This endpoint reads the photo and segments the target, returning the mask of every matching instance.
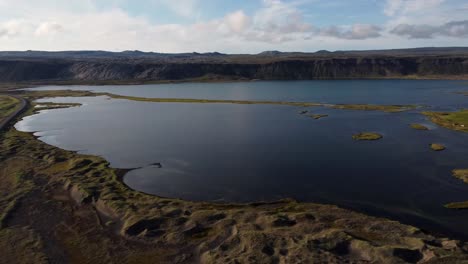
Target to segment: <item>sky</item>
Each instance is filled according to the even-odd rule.
[[[468,0],[283,0],[99,0],[0,0],[0,50],[107,50],[112,51],[135,50],[171,53],[190,52],[255,53],[269,50],[313,52],[319,50],[357,50],[447,46],[468,46]]]

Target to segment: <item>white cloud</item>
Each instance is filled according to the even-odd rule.
[[[229,52],[257,52],[270,49],[307,51],[322,49],[352,49],[421,46],[428,46],[427,41],[419,41],[415,38],[419,25],[427,25],[432,29],[418,34],[433,38],[430,45],[466,45],[467,41],[454,43],[452,36],[465,36],[466,24],[448,21],[462,21],[466,19],[465,12],[448,10],[441,0],[420,1],[416,0],[388,0],[385,12],[390,15],[388,23],[383,25],[373,25],[362,22],[353,25],[315,26],[311,23],[311,16],[304,13],[304,2],[310,8],[312,0],[263,0],[260,8],[256,10],[239,10],[222,14],[215,18],[202,21],[198,15],[201,5],[201,0],[151,0],[153,4],[172,10],[179,16],[192,19],[181,19],[186,23],[170,24],[158,24],[146,17],[132,15],[118,7],[128,0],[98,0],[100,4],[106,1],[106,7],[97,6],[97,0],[70,0],[66,1],[48,0],[37,1],[27,0],[0,0],[0,50],[36,49],[49,50],[74,50],[92,49],[115,50],[138,50],[168,52],[214,51]],[[413,29],[400,27],[398,37],[388,32],[403,24],[413,25]],[[424,1],[428,6],[420,7]],[[438,33],[433,33],[434,27]]]
[[[249,26],[250,22],[250,18],[241,10],[229,14],[225,17],[225,21],[231,30],[237,33],[241,33],[245,31]]]
[[[44,22],[40,24],[35,31],[35,35],[38,36],[46,36],[48,35],[55,34],[63,30],[63,26],[55,22]]]
[[[320,33],[321,35],[344,39],[355,40],[362,40],[372,38],[376,38],[381,36],[380,32],[382,29],[376,25],[366,24],[355,24],[348,28],[342,28],[335,26],[330,27],[322,29]]]
[[[10,20],[3,23],[0,23],[0,37],[2,37],[13,38],[18,36],[27,30],[29,25],[28,24],[25,20],[20,19],[18,20]]]
[[[307,32],[312,30],[313,26],[305,22],[302,14],[297,6],[298,2],[293,1],[288,3],[278,0],[263,0],[263,6],[254,16],[254,23],[257,30],[286,34],[290,33]]]
[[[390,31],[392,33],[400,36],[404,36],[415,39],[427,39],[432,38],[436,36],[445,36],[457,38],[464,38],[468,37],[468,19],[463,21],[453,21],[439,26],[435,26],[422,24],[414,25],[404,24],[400,24]]]
[[[392,16],[400,14],[405,14],[413,12],[420,12],[440,6],[446,0],[387,0],[385,5],[384,12],[387,16]]]

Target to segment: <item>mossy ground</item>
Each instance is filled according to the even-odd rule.
[[[414,109],[418,107],[414,105],[382,105],[360,104],[340,104],[338,105],[334,105],[331,107],[338,109],[354,110],[371,111],[380,111],[394,113],[401,112]]]
[[[446,147],[444,145],[436,143],[432,143],[431,145],[430,143],[430,148],[435,151],[442,151],[446,149]]]
[[[461,180],[465,183],[468,184],[468,169],[456,169],[452,171],[452,175],[456,178]],[[466,202],[455,202],[445,205],[445,207],[452,209],[468,209],[468,201],[464,201]]]
[[[415,123],[414,123],[409,126],[412,128],[418,130],[429,130],[429,128],[423,125]]]
[[[359,133],[352,136],[354,140],[367,140],[369,141],[382,139],[383,137],[383,136],[377,133],[373,132],[361,132],[363,133]]]
[[[455,177],[463,181],[468,184],[468,169],[456,169],[452,171],[454,177]]]
[[[436,124],[443,127],[450,129],[464,132],[468,132],[468,109],[464,109],[457,112],[423,112],[424,115],[428,116],[431,121]]]
[[[0,246],[0,255],[13,259],[26,259],[38,264],[46,258],[51,263],[226,263],[357,262],[400,263],[423,260],[442,261],[448,258],[454,261],[466,260],[466,245],[457,241],[453,242],[457,247],[448,249],[443,246],[443,239],[424,233],[416,228],[393,221],[369,216],[332,206],[285,200],[271,203],[223,204],[184,201],[147,195],[130,189],[122,183],[121,178],[124,172],[110,168],[108,162],[98,157],[78,154],[56,148],[39,141],[30,134],[19,132],[12,128],[0,135],[0,183],[1,213],[5,215],[0,233],[0,245],[22,241],[26,246],[9,247]],[[31,106],[27,115],[33,111]]]
[[[19,100],[13,97],[6,95],[1,95],[0,93],[0,120],[2,120],[2,119],[10,114],[15,111],[16,107],[19,103]]]
[[[152,98],[118,95],[110,93],[96,93],[88,91],[56,90],[54,91],[33,91],[27,92],[24,96],[30,99],[49,97],[80,96],[107,96],[114,99],[119,99],[144,102],[167,103],[179,103],[224,104],[248,104],[282,105],[298,107],[317,107],[317,106],[348,110],[375,111],[380,111],[394,113],[414,109],[418,106],[410,105],[381,105],[359,104],[340,104],[338,105],[313,102],[302,102],[280,101],[241,100],[202,99],[180,98]],[[300,110],[299,114],[306,114],[309,110]]]
[[[326,114],[310,114],[312,115],[307,115],[310,117],[317,120],[320,119],[327,117],[329,116]]]

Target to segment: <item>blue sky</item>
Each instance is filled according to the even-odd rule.
[[[229,1],[207,0],[51,0],[0,0],[0,50],[72,50],[95,49],[119,51],[124,50],[138,50],[164,52],[206,52],[215,51],[233,53],[255,53],[267,50],[300,51],[401,48],[428,46],[468,46],[468,0],[298,0],[245,0]]]

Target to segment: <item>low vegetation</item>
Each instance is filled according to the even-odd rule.
[[[382,139],[383,137],[383,136],[377,133],[373,132],[361,132],[363,133],[359,133],[352,136],[354,140],[367,140],[369,141]]]
[[[458,179],[462,180],[464,183],[468,184],[468,169],[456,169],[452,171],[452,175]],[[468,209],[468,201],[464,201],[466,202],[455,202],[445,205],[445,207],[452,209]]]
[[[417,106],[413,105],[382,105],[360,104],[340,104],[338,105],[333,105],[332,107],[336,109],[356,110],[369,111],[380,111],[394,113],[406,111],[411,110],[417,108]]]
[[[118,95],[110,93],[96,93],[88,91],[56,90],[54,91],[31,91],[24,95],[30,99],[34,99],[48,97],[63,97],[70,96],[74,97],[85,96],[107,96],[114,99],[118,99],[144,102],[167,103],[198,103],[207,104],[211,103],[220,104],[254,104],[277,105],[283,105],[299,107],[324,107],[347,110],[376,111],[380,111],[394,113],[415,109],[418,106],[410,105],[378,105],[356,104],[338,104],[340,105],[309,102],[272,101],[250,100],[233,100],[211,99],[201,99],[179,98],[152,98]],[[307,114],[309,110],[301,110],[298,114]]]
[[[435,151],[442,151],[446,149],[446,147],[444,145],[436,143],[432,143],[431,145],[430,143],[430,148]]]
[[[463,181],[468,184],[468,169],[456,169],[452,171],[454,177],[455,177]]]
[[[418,130],[429,130],[429,128],[423,125],[415,123],[414,123],[410,125],[411,127],[412,128]]]
[[[19,103],[19,100],[11,96],[5,95],[0,95],[0,121],[5,117],[9,115],[14,112],[16,108]]]
[[[317,120],[323,118],[328,117],[328,115],[326,114],[310,114],[312,115],[307,115],[310,117]]]
[[[81,104],[79,103],[58,103],[46,102],[43,102],[35,104],[35,109],[38,110],[57,109],[74,107],[81,106]]]
[[[431,121],[436,124],[443,127],[450,129],[464,132],[468,132],[468,109],[464,109],[456,112],[423,112],[424,115],[428,116]]]

